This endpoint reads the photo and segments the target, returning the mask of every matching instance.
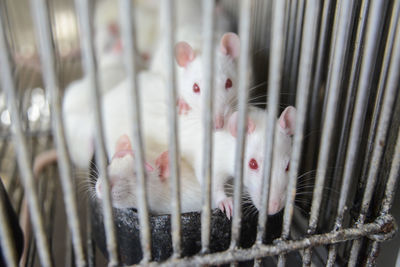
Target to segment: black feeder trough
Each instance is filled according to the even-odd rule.
[[[142,253],[140,241],[140,230],[138,214],[135,209],[119,209],[113,208],[115,226],[117,235],[119,258],[120,264],[127,265],[138,264],[142,258]],[[171,215],[160,215],[156,216],[150,216],[152,251],[152,260],[157,261],[162,261],[168,259],[172,254],[171,219]],[[181,217],[182,236],[181,234],[182,257],[194,255],[201,250],[201,216],[199,212],[183,213]],[[212,211],[211,222],[211,230],[210,251],[211,253],[225,250],[229,248],[231,237],[231,221],[221,212],[217,209]],[[95,242],[107,258],[107,252],[103,219],[103,212],[101,203],[94,198],[91,202],[91,217]],[[253,245],[256,237],[257,227],[257,216],[248,217],[242,218],[241,238],[240,243],[241,247],[247,248]],[[270,217],[268,221],[268,232],[264,242],[269,243],[280,235],[281,229],[282,212],[274,216]]]

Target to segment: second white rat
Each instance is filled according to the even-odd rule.
[[[114,207],[123,209],[126,208],[138,208],[137,191],[137,184],[135,166],[135,157],[129,137],[123,134],[117,141],[115,151],[107,170],[110,181],[111,198]],[[171,205],[172,200],[168,169],[169,165],[168,155],[167,151],[160,154],[158,149],[150,148],[146,150],[146,160],[145,169],[147,174],[146,187],[147,185],[149,211],[153,214],[171,214],[172,210]],[[193,170],[189,164],[183,160],[180,161],[181,179],[180,187],[181,207],[181,212],[187,212],[200,211],[202,207],[201,204],[201,189],[194,175]],[[100,200],[102,197],[101,189],[102,183],[101,178],[98,177],[95,188],[96,195]]]

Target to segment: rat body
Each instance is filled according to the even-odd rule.
[[[295,125],[295,117],[296,111],[294,107],[287,107],[278,120],[275,133],[275,141],[273,150],[274,158],[271,175],[271,188],[269,200],[268,214],[272,215],[280,211],[285,204],[286,190],[288,179],[289,162],[292,149],[292,137]],[[213,133],[213,182],[212,186],[213,204],[216,205],[230,217],[232,213],[232,199],[225,194],[224,187],[228,180],[235,175],[235,167],[234,163],[235,157],[236,141],[237,115],[235,112],[229,119],[227,127],[222,131],[217,131]],[[261,197],[262,179],[264,162],[264,156],[266,121],[267,112],[261,109],[251,107],[249,111],[247,140],[245,150],[244,176],[243,183],[253,203],[257,209],[261,209]],[[182,155],[193,165],[197,178],[202,185],[203,179],[201,174],[202,152],[203,141],[201,125],[197,124],[194,128],[180,131]],[[192,123],[183,121],[183,125],[196,125]]]
[[[115,153],[107,170],[110,181],[112,203],[114,207],[123,209],[126,208],[138,208],[137,193],[137,184],[135,166],[135,157],[128,137],[124,135],[117,140]],[[160,146],[146,148],[146,159],[148,160],[146,164],[146,181],[149,210],[151,214],[171,214],[172,210],[171,201],[172,203],[170,182],[166,180],[169,178],[168,167],[168,155],[166,151],[160,155]],[[197,181],[194,177],[194,172],[191,166],[184,160],[180,160],[181,180],[180,186],[181,212],[201,211],[201,189]],[[100,177],[96,182],[95,189],[96,195],[100,200],[102,196],[101,188],[102,184]]]

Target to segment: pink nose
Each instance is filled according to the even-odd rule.
[[[97,181],[95,187],[96,193],[98,198],[101,199],[102,197],[102,183],[98,181],[98,183]],[[111,191],[113,187],[114,186],[114,182],[113,180],[109,180],[109,186]]]
[[[224,126],[224,117],[220,115],[217,115],[215,118],[214,125],[215,129],[222,129]]]

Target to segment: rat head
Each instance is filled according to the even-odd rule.
[[[213,122],[216,129],[223,128],[225,117],[231,112],[231,107],[235,105],[234,101],[237,99],[237,64],[236,64],[240,49],[240,41],[238,36],[233,33],[225,33],[221,39],[215,55],[214,84],[214,117]],[[175,47],[175,56],[177,64],[181,67],[179,74],[179,94],[188,104],[193,109],[202,111],[203,102],[202,91],[204,87],[203,72],[203,60],[201,55],[196,54],[192,47],[187,42],[178,42]]]
[[[135,158],[128,135],[123,135],[118,139],[116,147],[115,153],[107,169],[111,194],[112,205],[117,208],[127,208],[136,206],[136,181]],[[96,195],[101,200],[103,195],[102,188],[102,181],[101,177],[98,177],[95,187]],[[149,164],[145,162],[145,169],[148,175],[152,175],[155,169]]]
[[[274,160],[272,166],[270,182],[270,190],[268,210],[269,215],[277,213],[284,207],[286,196],[286,190],[289,178],[289,165],[292,149],[292,137],[294,133],[296,116],[296,109],[290,105],[283,111],[278,120],[276,126],[273,151]],[[261,208],[262,194],[262,182],[264,162],[264,156],[266,121],[267,112],[260,110],[253,110],[249,113],[248,124],[248,133],[245,153],[244,174],[244,184],[246,187],[253,203],[258,210]],[[228,123],[228,127],[231,132],[235,137],[237,124],[235,114],[233,114]]]

